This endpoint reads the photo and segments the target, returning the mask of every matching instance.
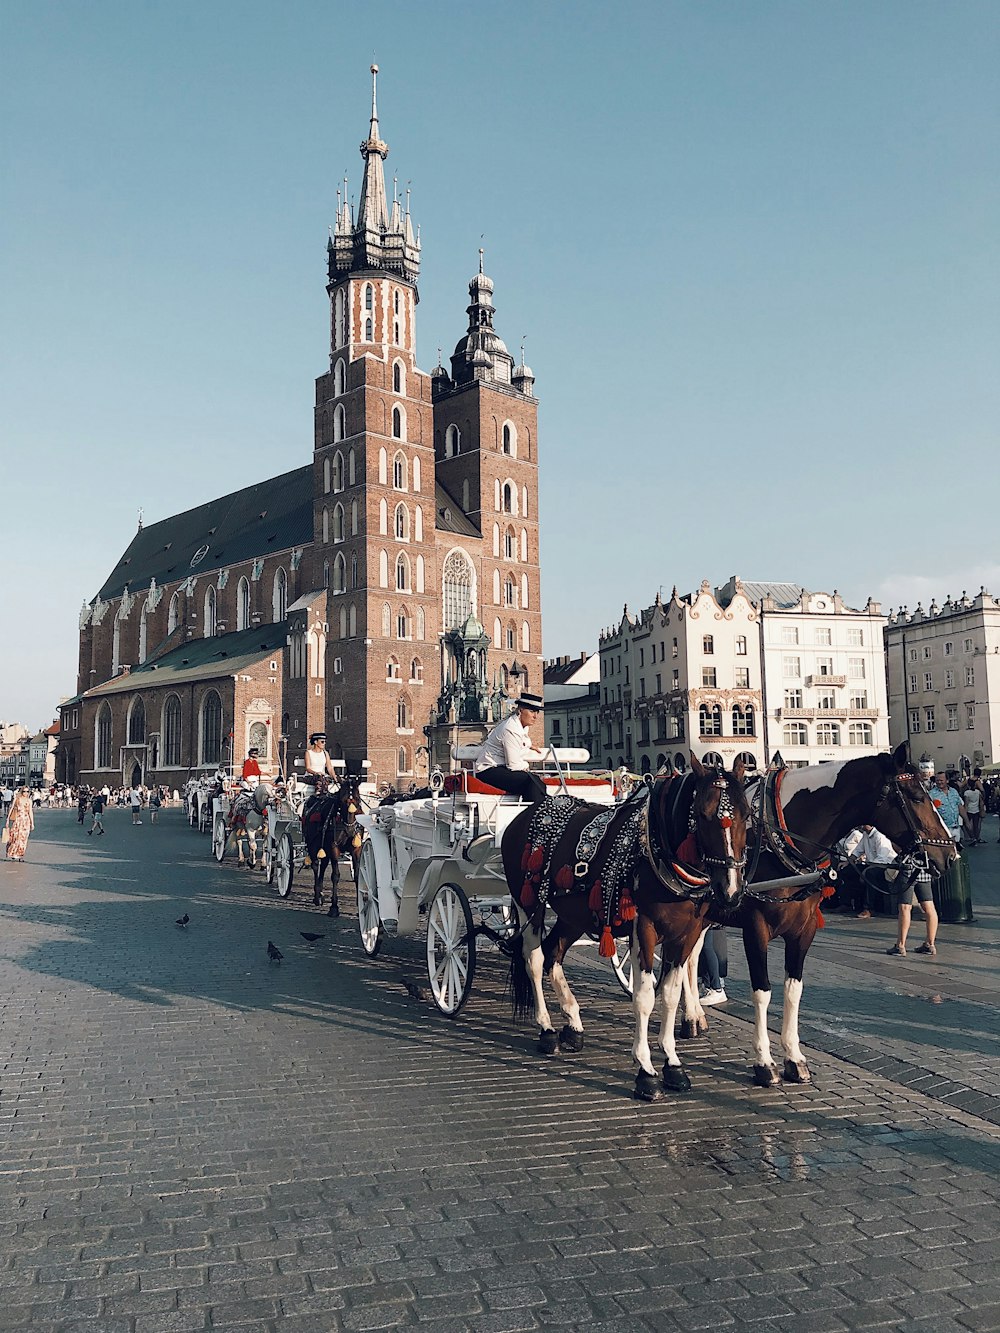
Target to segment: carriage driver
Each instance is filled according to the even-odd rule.
[[[529,760],[542,760],[544,754],[533,746],[528,729],[538,717],[543,707],[543,700],[538,695],[523,693],[517,701],[515,710],[492,729],[480,749],[474,765],[476,776],[488,785],[532,803],[540,802],[546,798],[545,785],[539,777],[529,771]]]
[[[260,780],[262,775],[259,765],[259,748],[251,747],[248,751],[247,757],[243,763],[241,774],[241,781],[250,783],[254,787]]]
[[[304,782],[315,785],[318,777],[325,776],[329,777],[336,786],[340,785],[336,770],[326,748],[326,732],[317,732],[311,734],[309,738],[309,745],[305,753],[304,774],[303,778]]]

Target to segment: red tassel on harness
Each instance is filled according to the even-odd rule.
[[[537,903],[537,896],[532,878],[529,877],[524,880],[521,891],[520,898],[520,904],[524,910],[529,912],[533,911]]]
[[[535,847],[531,852],[528,859],[527,868],[534,872],[540,871],[544,865],[545,855],[545,851],[543,847]]]
[[[554,878],[555,887],[563,891],[568,891],[573,886],[573,869],[567,864],[559,868]]]
[[[531,850],[528,844],[526,843],[522,851],[521,860],[521,869],[526,872],[528,868],[528,862]]]
[[[594,883],[589,895],[588,904],[589,909],[596,915],[600,916],[603,906],[603,894],[601,880],[598,878]]]
[[[600,956],[604,958],[612,958],[616,953],[614,940],[609,926],[605,926],[602,932],[600,940],[599,951]]]
[[[629,894],[625,891],[622,895],[620,909],[620,918],[622,922],[629,922],[634,920],[637,915],[637,910]]]
[[[826,926],[825,919],[817,903],[816,909],[817,929],[821,929]]]
[[[833,896],[835,892],[834,886],[828,884],[823,887],[821,894],[821,898],[824,899]]]

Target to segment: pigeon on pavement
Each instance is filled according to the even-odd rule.
[[[283,955],[270,939],[267,943],[267,954],[270,961],[280,963],[283,957]]]
[[[186,913],[180,918],[176,919],[175,924],[182,929],[186,928],[189,923],[190,919],[189,915]]]

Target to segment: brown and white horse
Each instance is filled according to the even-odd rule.
[[[810,888],[754,888],[755,883],[823,867],[839,840],[859,825],[870,823],[891,840],[900,853],[898,882],[901,888],[921,870],[943,876],[959,854],[903,745],[892,754],[877,754],[843,762],[780,771],[760,780],[764,789],[752,794],[755,826],[763,848],[750,872],[751,882],[733,910],[714,900],[707,913],[712,920],[742,929],[754,1003],[753,1073],[756,1084],[769,1087],[779,1082],[766,1025],[771,989],[767,966],[767,945],[775,938],[783,938],[785,974],[781,1040],[784,1055],[783,1078],[789,1082],[809,1082],[810,1074],[799,1043],[799,1018],[805,958],[822,921],[819,906],[827,880],[821,874]],[[697,997],[696,970],[700,943],[689,964],[685,984],[686,1036],[708,1025]]]
[[[686,789],[681,832],[667,828],[669,789],[683,778],[658,778],[648,796],[631,798],[638,821],[617,823],[622,840],[617,852],[618,878],[628,882],[619,909],[609,914],[601,900],[601,874],[609,874],[607,860],[599,873],[581,861],[577,833],[591,819],[612,818],[607,808],[561,797],[559,841],[551,839],[545,852],[558,890],[547,897],[547,905],[556,914],[556,924],[543,941],[546,901],[536,899],[530,880],[539,847],[529,847],[529,837],[538,836],[539,807],[533,806],[514,819],[502,838],[501,853],[518,927],[509,981],[514,1019],[533,1014],[539,1028],[539,1050],[544,1054],[583,1050],[583,1030],[579,1006],[564,976],[563,961],[569,948],[585,934],[601,932],[601,954],[614,950],[611,934],[632,934],[635,1028],[633,1054],[640,1066],[634,1094],[645,1100],[659,1100],[663,1090],[685,1090],[691,1086],[677,1054],[673,1030],[688,957],[704,933],[709,902],[733,902],[742,890],[749,808],[744,795],[742,764],[732,773],[705,768],[692,755],[692,776]],[[667,1057],[661,1080],[653,1068],[648,1039],[648,1024],[657,993],[653,954],[659,945],[663,960],[661,1043]],[[543,974],[548,972],[567,1022],[559,1034],[555,1033],[543,992]],[[691,866],[677,863],[677,846],[687,833]]]

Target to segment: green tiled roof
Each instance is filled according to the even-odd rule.
[[[209,638],[191,639],[155,661],[145,663],[125,675],[120,675],[87,691],[85,696],[90,698],[136,690],[153,686],[172,685],[191,681],[214,679],[236,675],[268,656],[281,653],[285,645],[287,633],[287,620],[247,630]]]

